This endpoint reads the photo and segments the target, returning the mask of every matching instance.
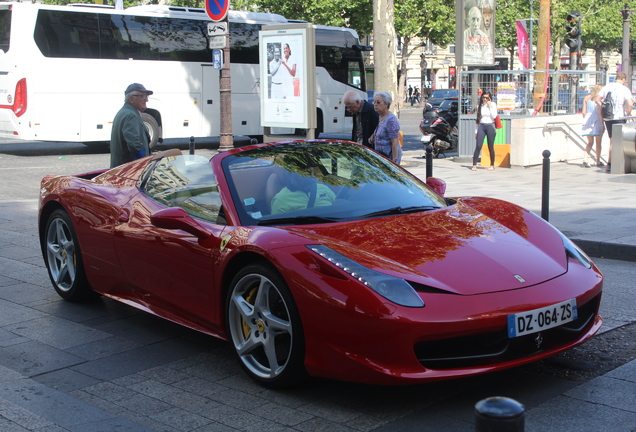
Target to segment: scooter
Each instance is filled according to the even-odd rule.
[[[445,152],[456,148],[458,143],[457,118],[457,112],[453,113],[452,109],[441,114],[434,110],[430,104],[426,104],[423,114],[423,118],[420,123],[419,127],[422,134],[421,141],[425,148],[431,144],[433,150],[432,155],[437,158],[441,154],[445,156]],[[453,126],[448,122],[453,121]]]

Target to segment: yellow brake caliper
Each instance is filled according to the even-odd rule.
[[[255,287],[249,292],[245,298],[246,301],[254,306],[256,295],[259,287]],[[246,319],[242,318],[242,324],[244,336],[244,338],[247,338],[250,332],[250,328],[248,324],[245,320]]]

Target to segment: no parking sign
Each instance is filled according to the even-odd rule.
[[[205,3],[206,11],[211,20],[216,22],[224,20],[227,14],[229,7],[229,0],[206,0]]]

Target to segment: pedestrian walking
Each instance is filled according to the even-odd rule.
[[[413,88],[411,85],[409,85],[408,90],[408,101],[411,102],[412,102]]]
[[[603,166],[601,159],[601,147],[602,137],[605,127],[601,115],[601,105],[595,98],[603,87],[597,83],[592,90],[590,94],[585,97],[583,101],[582,114],[584,118],[582,126],[582,136],[587,137],[588,143],[585,150],[583,165],[585,167],[591,167],[587,160],[592,157],[590,152],[595,141],[596,145],[595,151],[596,155],[594,166]]]
[[[477,116],[476,120],[477,126],[475,133],[476,141],[476,145],[473,157],[473,161],[472,172],[477,170],[476,166],[483,146],[484,138],[487,138],[488,147],[490,155],[490,165],[487,169],[491,171],[495,169],[494,164],[495,159],[494,142],[496,134],[496,130],[494,124],[495,117],[497,116],[497,107],[494,101],[492,101],[491,93],[487,92],[483,92],[481,97],[479,106],[477,109]]]
[[[603,119],[605,124],[610,141],[609,154],[607,168],[608,172],[611,168],[612,136],[612,129],[614,124],[619,124],[627,122],[622,116],[630,116],[633,105],[632,95],[630,90],[625,85],[627,78],[626,73],[621,71],[616,74],[615,82],[608,84],[601,89],[595,99],[600,104],[606,100],[612,104],[613,108],[611,115],[607,116],[603,115]]]
[[[416,86],[414,90],[413,98],[415,103],[419,105],[420,101],[420,91],[418,87]],[[411,105],[412,107],[413,105],[413,101]]]
[[[110,168],[150,155],[150,150],[149,146],[150,138],[148,132],[142,120],[141,113],[147,109],[146,105],[149,95],[153,95],[153,91],[147,90],[142,84],[134,83],[129,85],[125,91],[125,102],[114,118],[111,134],[110,151],[111,152],[110,163]]]

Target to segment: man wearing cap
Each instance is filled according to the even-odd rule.
[[[141,112],[145,111],[148,98],[153,92],[146,89],[142,84],[134,83],[127,87],[125,94],[125,101],[124,105],[115,116],[112,129],[110,147],[111,155],[110,164],[111,168],[140,158],[150,154],[149,142],[150,138],[141,116]]]

